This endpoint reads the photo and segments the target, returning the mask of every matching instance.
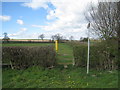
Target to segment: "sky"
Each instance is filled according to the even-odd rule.
[[[79,0],[59,0],[61,1],[55,0],[31,0],[31,2],[2,2],[2,12],[0,15],[0,21],[2,24],[0,24],[0,26],[2,25],[2,30],[0,30],[0,38],[2,38],[4,37],[3,33],[6,32],[11,39],[38,39],[38,37],[40,34],[44,34],[45,35],[45,39],[50,39],[52,35],[58,34],[58,33],[65,37],[63,38],[69,39],[70,35],[74,37],[74,39],[79,40],[81,36],[82,37],[87,37],[87,25],[88,23],[85,18],[84,13],[87,12],[88,9],[91,2],[96,3],[97,3],[97,0],[83,0],[85,1]]]

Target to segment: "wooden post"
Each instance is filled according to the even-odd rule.
[[[57,53],[58,51],[58,40],[55,41],[55,47]]]

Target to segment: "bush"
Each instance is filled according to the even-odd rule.
[[[3,47],[3,54],[2,52],[3,58],[3,63],[7,62],[11,62],[13,67],[14,68],[19,69],[23,69],[33,66],[33,65],[36,66],[50,67],[55,65],[56,63],[56,54],[54,48],[51,46],[43,46],[39,47],[33,46],[31,47]]]
[[[85,67],[86,66],[86,62],[87,52],[87,47],[88,46],[84,45],[77,46],[79,45],[73,47],[73,52],[75,61],[75,65],[78,66]]]
[[[119,68],[117,66],[118,60],[118,56],[117,58],[118,52],[117,45],[118,45],[116,41],[112,40],[114,41],[110,40],[112,41],[103,41],[99,43],[97,43],[93,45],[90,46],[90,68],[94,68],[99,70],[103,69],[102,70],[104,69],[105,70],[111,70]],[[88,49],[87,45],[77,45],[73,47],[74,58],[75,60],[75,65],[79,67],[86,67],[87,59],[87,47]]]

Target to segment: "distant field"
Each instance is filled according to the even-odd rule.
[[[54,43],[4,43],[6,44],[2,44],[2,46],[41,46],[50,45],[54,45]]]
[[[47,39],[43,40],[39,39],[12,39],[8,41],[35,41],[40,42],[38,41],[42,42],[50,41]]]

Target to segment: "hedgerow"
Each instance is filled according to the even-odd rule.
[[[90,68],[94,68],[98,70],[113,70],[118,68],[118,50],[117,45],[118,45],[117,41],[112,41],[112,40],[110,41],[103,41],[90,46]],[[73,50],[75,62],[75,66],[80,67],[86,67],[87,65],[86,66],[87,60],[87,50],[88,46],[86,45],[74,45]]]
[[[11,62],[13,68],[18,69],[24,69],[32,66],[36,66],[49,67],[54,66],[56,63],[56,53],[53,47],[51,46],[43,46],[37,47],[39,46],[25,47],[21,46],[23,47],[18,46],[20,47],[3,47],[2,57],[3,63],[6,62]]]

